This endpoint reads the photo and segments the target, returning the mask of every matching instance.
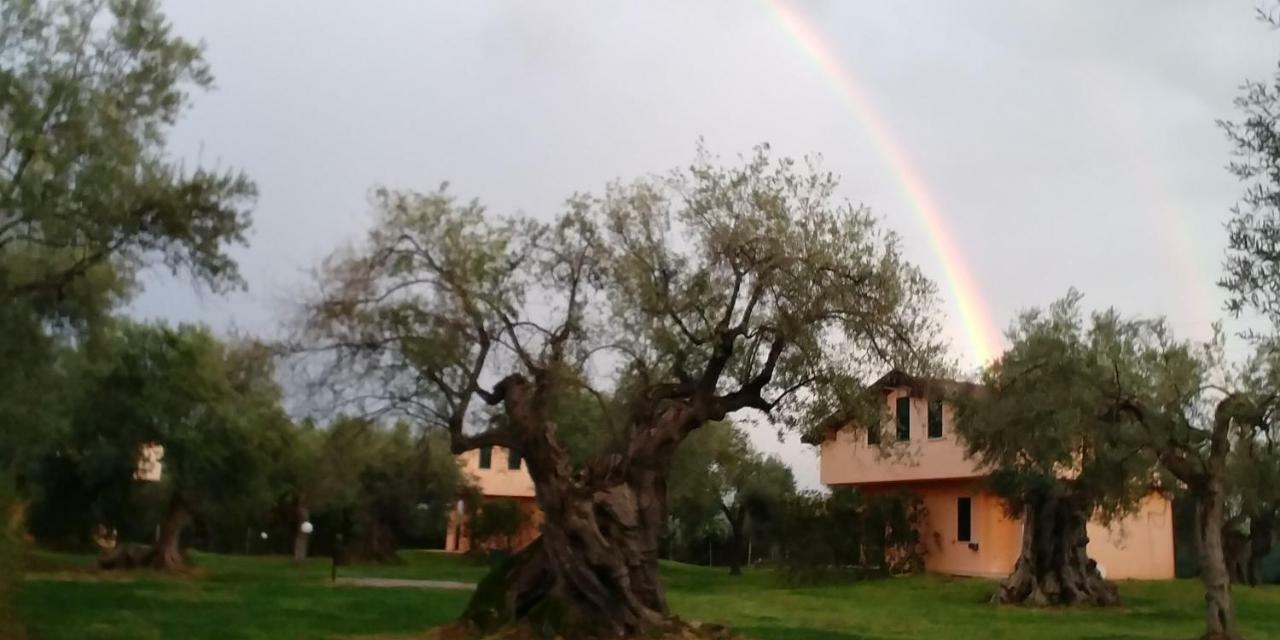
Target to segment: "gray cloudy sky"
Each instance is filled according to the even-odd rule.
[[[223,298],[196,294],[186,284],[155,275],[132,309],[137,316],[199,321],[256,332],[272,332],[305,269],[366,228],[366,194],[373,184],[429,189],[448,179],[456,194],[479,197],[495,211],[551,215],[571,192],[597,190],[610,179],[661,171],[688,162],[701,135],[712,150],[730,158],[765,140],[783,155],[823,154],[825,166],[843,177],[843,196],[871,207],[902,235],[906,253],[941,285],[946,275],[923,222],[861,117],[768,2],[486,2],[174,0],[164,4],[179,33],[205,42],[218,87],[200,96],[171,139],[175,154],[248,171],[261,188],[250,247],[237,252],[251,291]],[[1233,116],[1231,101],[1244,78],[1268,78],[1280,56],[1280,37],[1254,20],[1255,2],[802,2],[787,5],[805,18],[880,115],[887,135],[903,149],[939,208],[991,319],[1002,328],[1019,308],[1047,303],[1073,285],[1085,292],[1087,305],[1166,315],[1182,336],[1206,336],[1210,322],[1221,317],[1217,277],[1224,239],[1221,223],[1240,189],[1223,169],[1229,150],[1213,120]],[[804,485],[816,484],[816,458],[805,448],[762,432],[757,442],[784,453]],[[949,329],[958,354],[974,365],[952,291],[943,286]]]

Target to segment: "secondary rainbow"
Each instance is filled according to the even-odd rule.
[[[971,353],[978,364],[985,364],[994,358],[1001,343],[1000,331],[992,321],[978,287],[957,246],[941,212],[920,174],[881,116],[861,89],[850,70],[844,67],[836,54],[804,17],[781,0],[766,0],[767,4],[780,19],[785,28],[839,91],[867,132],[872,142],[890,167],[912,207],[925,226],[930,242],[942,265],[946,284],[954,300]]]

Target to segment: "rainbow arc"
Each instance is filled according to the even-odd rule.
[[[931,245],[943,268],[945,285],[957,310],[971,354],[978,364],[984,365],[995,358],[1002,342],[1000,330],[992,321],[978,286],[948,225],[941,209],[930,192],[921,174],[852,73],[804,16],[781,0],[767,0],[768,5],[800,47],[830,80],[868,134],[874,146],[889,166],[911,206],[924,225]]]

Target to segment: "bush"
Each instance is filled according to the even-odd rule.
[[[519,504],[515,500],[498,499],[484,501],[472,515],[472,521],[470,526],[473,542],[473,551],[501,549],[510,552],[513,538],[520,530],[524,523],[524,516]]]
[[[924,549],[920,541],[919,530],[926,512],[918,497],[907,492],[884,495],[868,495],[851,488],[837,488],[827,495],[811,492],[799,494],[787,504],[784,522],[787,544],[783,558],[784,575],[792,582],[814,582],[836,580],[857,580],[923,570]]]

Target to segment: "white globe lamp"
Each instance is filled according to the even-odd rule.
[[[300,531],[304,534],[311,534],[314,529],[313,525],[308,521],[304,521],[300,526]]]

